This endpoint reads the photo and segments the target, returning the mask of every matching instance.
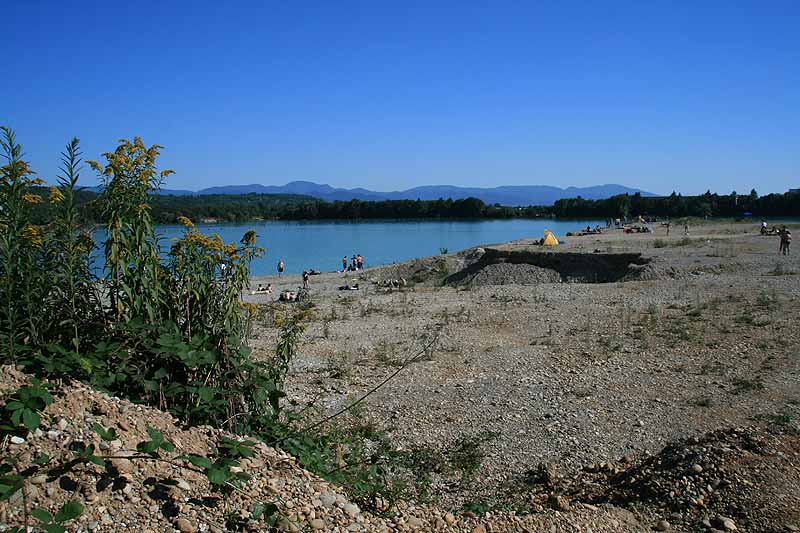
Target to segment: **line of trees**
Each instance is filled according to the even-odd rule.
[[[695,196],[683,196],[674,192],[667,197],[645,197],[638,193],[631,195],[620,195],[601,200],[588,200],[580,198],[557,200],[553,206],[552,215],[561,218],[591,218],[624,217],[643,215],[662,217],[740,217],[748,213],[758,217],[800,216],[800,192],[791,192],[761,196],[753,189],[746,195],[739,194],[735,191],[727,195],[721,195],[708,191],[704,194]]]
[[[623,194],[600,200],[590,200],[579,197],[559,200],[551,206],[510,207],[497,204],[489,205],[476,198],[459,199],[362,201],[357,200],[329,202],[302,195],[273,195],[267,194],[176,196],[162,195],[153,197],[151,203],[151,216],[156,223],[177,223],[182,216],[200,222],[208,220],[234,222],[271,219],[302,220],[439,219],[492,219],[552,217],[559,218],[589,218],[600,219],[643,215],[659,217],[742,217],[746,212],[758,217],[800,216],[800,191],[760,196],[753,189],[749,194],[742,195],[734,192],[725,196],[709,192],[695,196],[683,196],[674,192],[667,197],[652,197]],[[105,223],[96,192],[76,191],[76,199],[84,218]],[[44,203],[38,207],[36,216],[41,219],[47,219],[48,204]],[[48,189],[42,188],[39,192],[45,197],[48,193]]]

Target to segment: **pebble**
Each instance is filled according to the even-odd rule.
[[[654,527],[656,531],[666,531],[670,530],[671,526],[670,523],[665,520],[660,520]]]
[[[555,495],[551,495],[548,500],[549,505],[555,510],[565,512],[570,510],[570,505],[569,501],[566,497]]]
[[[446,513],[444,517],[445,522],[449,525],[453,525],[456,521],[456,520],[455,516],[451,513]]]
[[[118,458],[116,459],[112,459],[112,465],[121,473],[131,473],[135,470],[135,466],[130,460],[122,458]]]
[[[322,530],[326,527],[325,523],[322,519],[316,518],[317,519],[312,519],[309,523],[313,530]]]
[[[12,436],[10,440],[11,444],[19,445],[25,443],[25,439],[21,437],[17,436]]]
[[[360,510],[358,506],[354,504],[350,503],[345,505],[344,505],[343,509],[346,513],[352,517],[355,517],[360,514]]]
[[[422,527],[423,525],[423,521],[415,516],[410,516],[407,520],[407,524],[413,527]]]
[[[179,518],[175,521],[175,525],[178,530],[183,533],[196,533],[197,529],[190,521],[184,518]]]
[[[333,507],[336,502],[336,495],[329,492],[322,492],[319,497],[321,504],[326,507]]]
[[[697,464],[693,464],[692,466],[692,470],[696,473],[700,473],[703,472],[703,469],[701,465]]]

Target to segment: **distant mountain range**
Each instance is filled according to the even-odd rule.
[[[478,198],[488,204],[499,204],[509,206],[550,205],[561,198],[574,198],[580,196],[585,199],[601,199],[620,194],[634,194],[638,192],[643,196],[657,196],[652,193],[616,184],[609,184],[586,187],[571,187],[563,188],[539,185],[523,186],[503,186],[491,188],[462,187],[445,185],[439,186],[422,186],[402,191],[380,192],[362,188],[346,189],[305,181],[294,181],[281,186],[255,184],[220,186],[207,188],[196,191],[169,189],[162,189],[159,194],[180,196],[220,194],[231,195],[252,194],[282,194],[305,195],[328,201],[348,201],[354,199],[366,201],[395,200],[435,200],[441,198],[461,199],[471,197]],[[94,187],[89,190],[99,189]]]

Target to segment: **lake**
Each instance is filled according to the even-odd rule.
[[[254,276],[275,275],[278,260],[283,258],[286,273],[299,273],[306,269],[315,269],[325,272],[341,269],[342,256],[364,255],[366,267],[395,263],[418,257],[439,254],[441,247],[453,252],[483,244],[499,243],[522,238],[541,238],[545,229],[549,229],[560,238],[567,232],[599,224],[604,227],[605,221],[588,220],[515,219],[502,220],[454,221],[406,220],[386,221],[264,221],[245,223],[198,224],[196,229],[205,234],[219,233],[225,243],[238,242],[247,230],[255,229],[258,235],[258,244],[267,249],[264,257],[253,262],[251,271]],[[179,225],[161,225],[156,228],[167,249],[171,238],[182,235],[183,227]],[[95,232],[95,240],[101,248],[106,235],[104,229]],[[102,269],[102,257],[94,265]]]

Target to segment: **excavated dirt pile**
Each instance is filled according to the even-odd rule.
[[[473,254],[465,264],[464,268],[446,278],[447,283],[453,285],[482,285],[527,284],[561,282],[600,283],[635,280],[647,275],[651,260],[639,253],[591,253],[501,250],[488,248],[481,254]]]
[[[686,530],[794,531],[800,520],[800,476],[798,470],[800,455],[800,436],[792,429],[773,426],[766,429],[756,427],[715,431],[698,438],[689,438],[668,444],[662,451],[626,468],[607,463],[594,465],[581,473],[565,491],[572,499],[593,504],[609,503],[630,509],[645,506],[657,511],[674,526],[680,524]]]

